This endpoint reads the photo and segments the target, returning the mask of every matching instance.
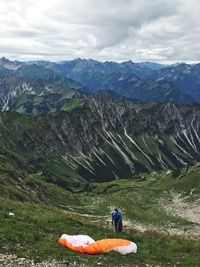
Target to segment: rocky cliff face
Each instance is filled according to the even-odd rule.
[[[103,181],[121,178],[128,177],[141,172],[149,172],[153,170],[157,170],[182,168],[192,164],[200,160],[200,106],[180,106],[170,102],[166,104],[147,104],[143,105],[133,102],[109,92],[102,92],[94,96],[89,97],[82,104],[75,107],[66,112],[62,112],[54,114],[44,114],[39,117],[31,118],[23,117],[14,113],[1,113],[0,122],[0,132],[2,148],[5,150],[11,150],[25,158],[25,162],[26,168],[32,171],[40,170],[45,172],[47,164],[58,160],[58,166],[62,162],[63,166],[67,166],[74,172],[76,172],[87,180],[96,181]]]

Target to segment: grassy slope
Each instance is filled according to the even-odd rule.
[[[55,258],[65,260],[72,262],[88,263],[92,266],[96,266],[99,261],[105,266],[133,266],[134,263],[150,263],[154,264],[158,263],[164,266],[176,264],[176,262],[181,262],[181,266],[197,266],[200,259],[199,253],[200,245],[198,241],[184,240],[184,239],[160,235],[153,232],[147,232],[143,234],[130,230],[117,235],[107,228],[103,228],[100,224],[92,224],[89,219],[83,219],[79,216],[61,211],[57,209],[48,207],[41,205],[20,203],[7,200],[1,200],[0,205],[1,229],[0,233],[1,251],[5,252],[8,251],[16,254],[20,257],[26,257],[33,258],[37,261],[48,258],[51,259]],[[112,252],[105,255],[99,255],[93,256],[77,254],[59,246],[57,243],[58,238],[62,233],[75,234],[87,234],[91,236],[95,239],[99,239],[111,237],[119,237],[134,240],[139,246],[138,254],[125,256]],[[7,212],[14,212],[16,216],[9,216]]]
[[[68,104],[67,102],[71,100],[76,93],[76,89],[67,88],[69,89],[63,90],[58,90],[54,93],[50,93],[42,96],[34,95],[27,92],[22,93],[15,101],[13,105],[11,106],[11,110],[20,113],[33,116],[40,114],[43,112],[55,112],[59,110],[64,110],[65,105],[67,108]]]
[[[196,166],[183,173],[177,174],[164,172],[151,174],[150,176],[142,177],[145,181],[141,181],[141,177],[138,177],[138,180],[124,180],[109,182],[111,183],[96,184],[90,189],[94,195],[94,191],[99,197],[93,196],[93,200],[95,201],[94,209],[101,213],[101,210],[109,212],[111,207],[120,207],[125,215],[124,219],[133,222],[133,228],[135,223],[140,223],[144,226],[145,225],[148,229],[156,227],[166,231],[170,228],[180,229],[181,228],[187,230],[193,228],[194,224],[176,216],[176,215],[166,213],[162,206],[167,202],[171,200],[173,193],[179,194],[180,193],[188,197],[187,201],[193,201],[199,198],[200,182],[199,177],[200,171],[200,167]],[[191,189],[193,189],[196,188],[191,196]]]
[[[98,184],[94,184],[87,187],[87,192],[79,192],[68,191],[63,188],[47,182],[41,178],[41,174],[33,174],[28,177],[31,181],[42,188],[45,198],[57,208],[46,206],[40,203],[32,204],[10,200],[1,199],[0,204],[0,242],[2,250],[15,253],[19,256],[34,258],[39,261],[43,259],[50,258],[63,259],[85,263],[96,266],[99,261],[105,266],[133,266],[133,263],[141,264],[143,263],[158,264],[164,266],[172,266],[179,261],[181,266],[199,266],[200,256],[200,247],[199,240],[186,239],[182,237],[175,236],[171,236],[167,233],[163,234],[149,230],[143,233],[136,231],[134,224],[140,223],[165,229],[168,227],[187,228],[192,228],[194,224],[175,216],[168,214],[157,204],[161,197],[168,197],[170,191],[179,193],[182,192],[186,195],[190,196],[191,189],[197,188],[189,200],[194,200],[199,194],[199,178],[200,168],[196,166],[191,168],[183,173],[176,174],[170,173],[154,173],[150,176],[138,177],[138,180],[124,180]],[[105,255],[90,256],[74,253],[58,246],[57,239],[62,233],[75,234],[87,234],[97,240],[108,237],[115,237],[117,236],[135,241],[139,249],[137,255],[122,256],[116,253],[109,253]],[[125,220],[130,220],[133,224],[129,227],[124,227],[123,233],[116,235],[113,231],[110,224],[106,219],[110,220],[110,206],[122,208]],[[8,215],[8,211],[16,213],[14,217]],[[28,201],[26,198],[20,200]],[[33,196],[32,201],[36,201]]]
[[[62,106],[61,111],[70,111],[77,107],[78,105],[79,107],[82,106],[84,104],[84,100],[82,99],[71,99],[67,104],[63,105],[63,108]]]

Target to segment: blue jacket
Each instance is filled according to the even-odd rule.
[[[112,214],[112,224],[115,222],[122,222],[122,216],[120,212],[118,211],[114,211]]]

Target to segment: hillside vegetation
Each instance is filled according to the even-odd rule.
[[[121,180],[97,184],[88,184],[82,192],[71,190],[69,191],[60,186],[44,181],[40,175],[34,174],[26,178],[29,182],[33,182],[35,186],[35,191],[42,199],[36,199],[35,194],[26,195],[20,188],[4,184],[2,192],[8,192],[1,201],[1,222],[0,241],[3,252],[15,253],[20,257],[33,258],[37,261],[48,259],[66,260],[70,263],[74,261],[96,267],[99,263],[104,266],[128,266],[149,264],[163,266],[174,266],[178,264],[182,266],[198,266],[200,251],[199,241],[200,233],[199,220],[195,222],[193,216],[187,217],[187,208],[191,209],[190,204],[199,203],[199,196],[200,184],[199,177],[200,169],[198,165],[179,173],[167,172],[155,173],[139,176],[134,180]],[[96,239],[115,237],[127,238],[137,243],[138,247],[138,254],[122,256],[116,253],[109,253],[105,255],[89,256],[77,254],[59,246],[57,240],[62,233],[73,234],[87,234]],[[111,226],[111,211],[114,207],[118,207],[124,215],[124,228],[122,233],[116,235]],[[177,211],[177,206],[173,207],[173,201],[177,195],[185,205]],[[9,216],[9,212],[13,212],[15,216]]]

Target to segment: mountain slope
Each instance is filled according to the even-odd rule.
[[[72,80],[37,65],[23,65],[14,71],[10,71],[5,69],[0,70],[1,75],[0,78],[0,110],[12,110],[16,111],[30,115],[35,115],[44,112],[54,112],[61,109],[71,98],[79,98],[84,97],[84,94],[79,91],[82,87],[80,84]]]
[[[180,89],[180,91],[188,95],[192,96],[195,101],[199,103],[200,101],[200,64],[197,64],[191,65],[183,63],[176,66],[172,66],[165,69],[160,70],[152,76],[154,78],[158,80],[163,80],[168,81],[172,83]]]
[[[16,61],[12,61],[4,57],[0,58],[0,66],[1,66],[9,70],[16,70],[21,66],[25,63],[22,63],[22,62],[15,60]]]
[[[136,76],[132,74],[125,74],[115,73],[117,74],[112,74],[108,76],[98,84],[95,84],[96,88],[106,90],[111,90],[117,93],[117,94],[125,96],[132,99],[137,99],[140,101],[145,102],[152,101],[157,103],[162,102],[174,101],[177,103],[192,103],[196,101],[191,96],[187,95],[180,90],[171,83],[167,81],[141,80]]]
[[[56,168],[62,165],[68,167],[80,176],[89,181],[105,181],[123,177],[128,177],[143,172],[150,172],[153,170],[174,169],[181,168],[195,163],[200,160],[200,127],[200,108],[198,105],[194,106],[180,106],[173,103],[159,104],[148,104],[142,105],[118,96],[114,93],[102,92],[94,96],[92,96],[80,103],[71,106],[67,111],[53,114],[45,114],[40,117],[33,118],[29,118],[10,112],[0,114],[1,118],[0,130],[1,138],[1,149],[12,151],[18,155],[24,158],[24,168],[28,171],[35,172],[42,171],[49,181],[57,182],[58,178],[55,174]],[[6,152],[1,151],[2,155]]]

